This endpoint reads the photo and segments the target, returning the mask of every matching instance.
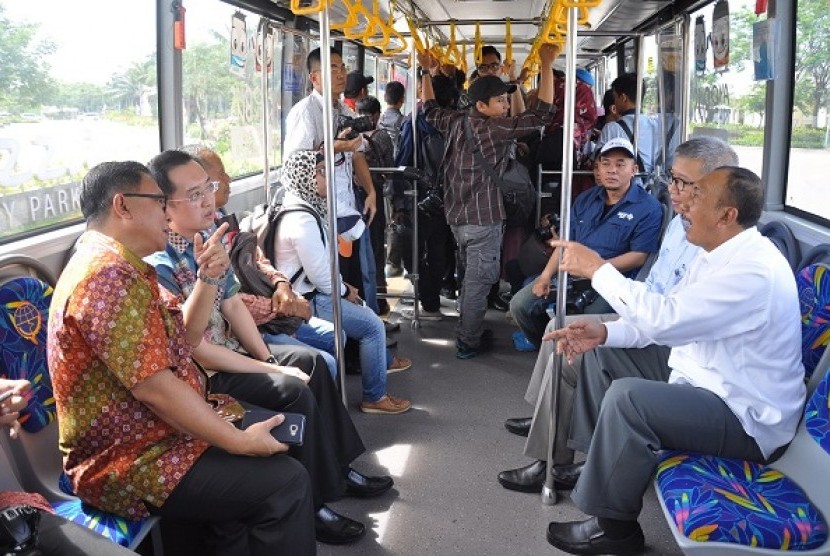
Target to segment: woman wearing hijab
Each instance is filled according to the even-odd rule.
[[[301,150],[291,154],[283,165],[282,180],[286,190],[283,202],[285,208],[300,205],[312,208],[315,214],[305,211],[291,211],[285,214],[279,222],[272,259],[276,267],[287,276],[292,276],[301,271],[294,284],[296,291],[309,299],[314,316],[332,321],[333,302],[330,261],[326,244],[317,223],[318,218],[325,224],[327,220],[326,187],[322,155],[317,151]],[[360,408],[364,413],[387,414],[400,414],[411,408],[411,401],[389,395],[386,390],[387,367],[389,372],[403,371],[411,366],[411,360],[392,356],[386,349],[386,336],[383,321],[359,298],[356,287],[342,282],[339,293],[343,328],[347,336],[359,342],[360,363],[362,372],[363,398]]]

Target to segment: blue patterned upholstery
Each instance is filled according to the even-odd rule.
[[[0,286],[0,375],[10,379],[28,379],[33,385],[33,395],[26,408],[22,412],[20,421],[24,430],[34,434],[55,419],[56,412],[52,386],[47,367],[46,354],[46,346],[48,310],[52,294],[52,287],[33,277],[20,277],[9,281]]]
[[[134,521],[101,511],[85,504],[79,499],[61,502],[53,504],[56,513],[66,519],[88,528],[125,547],[130,547],[133,541],[139,534],[144,532],[144,521]]]
[[[824,519],[799,486],[775,469],[760,464],[705,455],[666,450],[661,454],[657,475],[657,485],[677,530],[689,539],[702,542],[724,542],[780,550],[807,550],[821,546],[827,540],[828,528]]]
[[[830,372],[827,373],[819,384],[807,404],[805,410],[805,422],[808,433],[822,448],[826,453],[830,454],[830,418],[828,414],[830,411],[830,397],[828,397],[828,386],[830,379]]]
[[[56,418],[56,408],[46,354],[48,315],[52,294],[52,287],[38,279],[31,277],[19,277],[0,285],[0,375],[12,379],[24,378],[32,382],[34,394],[21,414],[22,427],[27,433],[36,434]],[[121,545],[132,548],[144,537],[153,521],[147,520],[131,521],[86,505],[79,499],[54,503],[55,512],[67,519],[91,529]],[[73,496],[72,488],[66,475],[61,473],[58,486],[62,491]],[[54,458],[61,458],[56,445]]]
[[[806,379],[811,376],[822,356],[830,340],[830,273],[827,266],[823,264],[813,264],[799,271],[796,277],[802,316],[802,359],[805,369]]]

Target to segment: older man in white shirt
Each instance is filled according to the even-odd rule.
[[[574,447],[588,451],[585,467],[571,497],[579,508],[594,517],[581,522],[551,523],[548,529],[548,542],[565,551],[582,554],[628,554],[643,550],[643,532],[636,520],[642,507],[642,499],[657,463],[656,450],[669,448],[755,461],[766,461],[793,438],[805,397],[800,350],[800,313],[794,277],[784,257],[755,228],[763,207],[763,184],[750,170],[723,166],[693,185],[693,196],[683,216],[688,241],[703,248],[685,276],[667,296],[647,291],[645,285],[628,280],[586,247],[572,242],[558,242],[565,249],[563,269],[592,279],[592,285],[622,317],[611,323],[579,321],[548,335],[569,358],[598,346],[639,347],[657,343],[673,347],[668,363],[671,373],[668,383],[637,378],[624,378],[614,381],[604,397],[593,435],[572,438]]]

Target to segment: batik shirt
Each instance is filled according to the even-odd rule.
[[[192,240],[170,230],[168,237],[168,244],[164,252],[158,252],[144,259],[150,264],[156,268],[160,284],[168,291],[184,300],[188,298],[193,291],[197,280],[198,267],[196,263]],[[229,269],[223,284],[218,286],[213,309],[204,336],[205,341],[215,345],[221,345],[235,351],[240,351],[240,345],[237,339],[227,334],[227,325],[220,310],[221,302],[234,296],[239,292],[240,285],[233,271]],[[213,227],[207,232],[212,233]]]
[[[166,368],[199,394],[204,395],[200,374],[191,359],[191,346],[185,341],[183,320],[176,298],[161,295],[155,271],[118,241],[97,232],[90,231],[81,236],[76,252],[60,277],[52,299],[48,330],[48,361],[54,387],[65,470],[77,495],[86,502],[103,510],[133,519],[149,516],[143,500],[160,507],[209,444],[177,431],[132,395],[131,389]]]

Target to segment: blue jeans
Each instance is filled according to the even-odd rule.
[[[312,317],[309,322],[300,326],[294,336],[283,334],[276,335],[268,334],[262,334],[265,344],[278,345],[290,345],[309,346],[318,350],[325,361],[332,377],[336,380],[338,368],[335,356],[335,337],[333,324],[320,318]]]
[[[381,399],[386,393],[387,362],[389,355],[386,349],[386,334],[383,322],[370,307],[357,305],[338,297],[341,309],[342,325],[347,337],[358,341],[363,391],[363,400],[369,402],[375,402]],[[332,296],[328,294],[318,293],[311,299],[311,305],[314,315],[330,322],[333,318]]]
[[[369,227],[367,227],[359,239],[359,250],[360,266],[362,275],[363,289],[366,305],[370,308],[377,314],[378,308],[376,266]]]

